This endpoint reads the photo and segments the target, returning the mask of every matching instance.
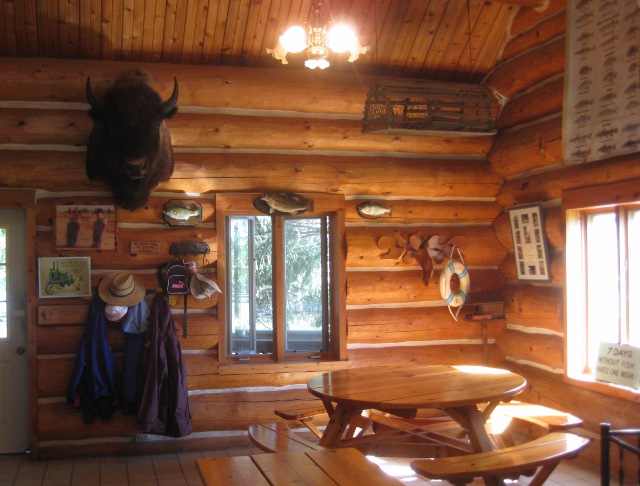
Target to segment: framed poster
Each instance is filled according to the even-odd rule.
[[[550,281],[548,247],[544,224],[543,213],[541,204],[521,206],[509,209],[509,216],[511,227],[517,271],[518,280]]]
[[[567,1],[567,36],[563,114],[563,135],[564,157],[567,163],[579,163],[595,161],[640,151],[640,86],[638,66],[640,62],[640,3],[636,0],[615,1],[607,0]]]
[[[116,250],[116,228],[115,205],[85,204],[67,204],[56,206],[55,213],[55,236],[54,245],[56,251],[65,250],[79,250],[83,251],[94,250]]]
[[[82,297],[87,297],[91,296],[91,274],[90,257],[82,256],[84,257],[42,257],[38,259],[38,280],[39,298],[45,298]]]

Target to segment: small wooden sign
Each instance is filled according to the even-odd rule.
[[[636,389],[640,388],[640,348],[626,345],[602,342],[599,348],[598,359],[595,376],[596,380],[607,382]]]
[[[160,246],[160,242],[152,241],[130,241],[130,254],[134,256],[138,254],[156,255],[161,253]]]

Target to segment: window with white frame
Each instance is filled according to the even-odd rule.
[[[566,246],[565,251],[566,275],[567,331],[565,340],[567,350],[566,374],[568,378],[593,383],[600,342],[625,344],[640,347],[640,244],[640,201],[636,201],[640,182],[634,182],[571,191],[562,195],[566,221]],[[599,383],[603,391],[607,385]]]
[[[222,332],[219,341],[219,358],[221,363],[274,362],[311,360],[345,360],[344,250],[341,242],[344,236],[344,198],[332,196],[314,196],[314,210],[297,216],[287,215],[266,215],[258,211],[252,203],[260,194],[227,194],[217,196],[216,201],[218,252],[218,282],[222,283],[223,297],[217,306]]]

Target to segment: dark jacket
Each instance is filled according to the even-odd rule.
[[[78,401],[85,414],[85,422],[90,423],[95,414],[99,414],[101,418],[106,420],[111,417],[111,403],[118,395],[118,376],[117,365],[106,335],[104,310],[105,304],[96,293],[92,300],[81,343],[70,380],[67,392],[67,401],[70,405]]]
[[[136,422],[143,432],[177,437],[181,437],[191,434],[192,430],[187,391],[187,372],[182,356],[180,344],[174,325],[166,295],[158,291],[153,300],[148,321],[146,348],[147,355],[142,386],[142,394]]]

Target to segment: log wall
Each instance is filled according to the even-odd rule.
[[[152,294],[157,289],[156,266],[169,259],[170,243],[187,240],[206,241],[212,249],[205,262],[198,258],[199,268],[215,271],[217,244],[215,221],[215,195],[222,192],[281,191],[344,194],[346,202],[348,361],[343,363],[277,364],[266,366],[220,366],[216,357],[219,326],[215,301],[188,299],[188,338],[179,337],[186,361],[194,435],[186,440],[162,442],[165,450],[201,446],[206,438],[244,435],[249,424],[275,420],[273,409],[285,402],[309,399],[305,384],[310,377],[339,367],[411,363],[483,363],[482,331],[480,323],[453,322],[436,286],[442,265],[436,265],[430,286],[422,284],[422,271],[417,263],[383,258],[377,241],[387,235],[401,243],[413,234],[426,238],[438,234],[442,243],[457,236],[471,274],[472,290],[499,290],[505,283],[499,267],[507,254],[491,224],[503,211],[495,199],[505,180],[486,160],[494,137],[461,138],[362,134],[361,119],[367,90],[374,79],[346,76],[318,77],[306,72],[145,64],[162,96],[167,97],[175,75],[180,83],[179,114],[167,122],[172,135],[176,164],[172,179],[156,189],[146,206],[134,212],[117,209],[117,249],[73,253],[55,248],[55,206],[70,203],[112,203],[108,188],[87,178],[84,167],[85,145],[91,126],[83,89],[88,75],[98,97],[127,63],[37,59],[3,59],[3,77],[10,82],[0,93],[0,186],[4,188],[33,188],[36,195],[36,257],[87,255],[91,257],[93,287],[110,271],[133,271]],[[49,298],[34,300],[34,355],[32,453],[44,457],[81,453],[147,452],[159,442],[142,436],[132,419],[116,411],[111,421],[83,425],[81,413],[65,404],[66,388],[83,331],[89,300]],[[194,227],[170,227],[163,222],[162,207],[169,199],[195,199],[203,206],[203,222]],[[393,206],[391,217],[364,221],[355,209],[368,199]],[[494,365],[505,358],[496,344],[505,322],[490,326],[487,360]],[[159,255],[130,254],[130,241],[159,241]],[[124,343],[120,331],[108,331],[115,355],[120,359]],[[177,333],[182,336],[182,300],[173,307]]]
[[[162,442],[166,450],[205,445],[208,437],[243,435],[248,424],[274,419],[272,409],[280,403],[308,399],[304,384],[312,375],[343,366],[370,366],[388,363],[482,363],[481,324],[453,321],[433,284],[423,286],[418,265],[381,257],[378,239],[390,235],[400,242],[412,234],[464,240],[463,253],[471,272],[472,290],[500,290],[507,303],[505,321],[489,326],[488,364],[510,367],[528,378],[525,399],[568,411],[585,419],[584,434],[596,438],[598,422],[610,419],[617,426],[637,426],[637,403],[599,394],[564,383],[564,237],[561,198],[564,189],[640,178],[640,159],[637,155],[580,165],[565,165],[562,155],[562,113],[566,1],[552,0],[544,12],[522,9],[514,19],[502,60],[484,81],[506,101],[497,121],[498,137],[458,138],[363,135],[359,127],[367,91],[374,79],[344,75],[318,77],[309,72],[156,64],[144,65],[165,97],[170,92],[174,74],[180,80],[180,114],[168,122],[177,152],[173,179],[157,188],[146,207],[134,212],[118,210],[118,249],[91,253],[93,286],[111,270],[132,270],[151,290],[156,288],[154,273],[172,241],[199,239],[210,243],[209,267],[216,268],[215,194],[221,192],[293,191],[346,195],[348,362],[236,367],[218,365],[216,350],[219,325],[215,304],[189,300],[189,337],[181,340],[189,375],[188,382],[195,433],[192,439]],[[84,146],[90,127],[83,87],[88,75],[98,97],[120,71],[128,67],[126,63],[38,59],[3,59],[3,79],[7,82],[0,94],[0,188],[35,188],[37,256],[65,255],[53,248],[53,207],[68,202],[110,202],[110,191],[101,184],[88,182],[84,169]],[[84,426],[80,415],[63,402],[89,302],[81,299],[33,299],[32,360],[32,451],[39,456],[150,451],[152,442],[143,442],[131,419],[116,413],[111,422]],[[551,254],[551,282],[536,285],[517,282],[507,207],[542,202]],[[204,223],[194,228],[171,229],[162,222],[161,208],[170,198],[184,198],[187,192],[204,206]],[[367,199],[393,206],[392,216],[373,221],[359,219],[355,207]],[[161,241],[162,254],[132,256],[128,250],[131,240]],[[109,336],[116,353],[122,350],[122,335],[112,330]],[[181,308],[176,304],[174,319],[181,336]],[[597,461],[596,444],[587,451]],[[434,283],[442,267],[435,266]]]
[[[497,121],[500,132],[488,156],[490,163],[507,180],[496,197],[498,202],[504,209],[521,204],[543,203],[546,229],[551,255],[551,282],[531,284],[517,281],[509,221],[506,212],[494,220],[493,227],[500,242],[509,252],[499,268],[505,281],[507,329],[496,338],[496,345],[506,358],[506,366],[526,376],[529,383],[525,396],[529,400],[571,412],[586,421],[581,433],[596,439],[584,455],[599,463],[599,422],[610,421],[616,428],[637,427],[638,402],[601,394],[564,383],[565,320],[564,313],[564,233],[561,200],[563,190],[602,183],[638,179],[640,175],[640,158],[638,154],[581,165],[566,165],[562,153],[562,107],[564,74],[566,1],[552,0],[548,9],[542,12],[522,10],[514,18],[511,38],[503,52],[503,59],[484,81],[507,99]],[[638,472],[628,471],[634,477]]]

